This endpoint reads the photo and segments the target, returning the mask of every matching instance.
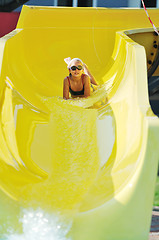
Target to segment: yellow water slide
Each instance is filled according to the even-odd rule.
[[[152,206],[157,169],[159,149],[159,120],[152,112],[148,98],[147,75],[147,57],[154,58],[156,51],[153,47],[153,41],[158,42],[158,38],[153,32],[143,10],[139,9],[70,8],[59,8],[24,6],[17,27],[14,31],[0,39],[0,188],[0,239],[41,240],[63,240],[67,239],[76,240],[147,240],[150,227]],[[66,101],[62,99],[63,79],[68,73],[67,67],[64,61],[66,57],[79,57],[86,63],[99,84],[98,88],[88,99],[70,99]],[[159,23],[159,10],[151,9],[150,13],[155,23]]]

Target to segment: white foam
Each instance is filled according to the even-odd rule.
[[[22,211],[22,216],[20,220],[20,221],[22,225],[23,233],[21,234],[13,233],[13,230],[7,235],[5,239],[8,240],[71,240],[71,239],[67,237],[67,235],[70,229],[72,224],[70,220],[63,219],[63,221],[61,216],[57,214],[53,214],[45,213],[43,210],[39,209],[35,210],[31,209],[27,210],[26,209]]]

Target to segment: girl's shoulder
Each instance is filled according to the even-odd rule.
[[[64,79],[64,83],[68,83],[69,85],[70,81],[69,76],[66,76]]]
[[[90,77],[86,74],[82,74],[82,79],[85,83],[85,81],[89,81],[90,79]]]
[[[64,79],[68,80],[69,78],[69,76],[67,76],[63,79],[66,80]]]
[[[87,74],[83,73],[82,76],[83,78],[89,76]]]

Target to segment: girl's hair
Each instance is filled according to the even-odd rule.
[[[77,62],[75,61],[80,62],[83,66],[83,61],[81,59],[77,58],[72,58],[74,59],[69,58],[65,58],[64,61],[68,64],[67,67],[69,69],[73,63],[73,62]]]

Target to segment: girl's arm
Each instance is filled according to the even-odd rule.
[[[84,80],[84,97],[89,97],[90,95],[90,77],[87,75],[85,75]]]
[[[98,84],[95,79],[94,77],[90,72],[87,65],[85,64],[83,64],[85,73],[88,74],[89,78],[90,76],[90,82],[95,85],[99,85]]]
[[[68,98],[69,100],[69,85],[67,77],[64,79],[63,86],[63,98],[67,100]]]

